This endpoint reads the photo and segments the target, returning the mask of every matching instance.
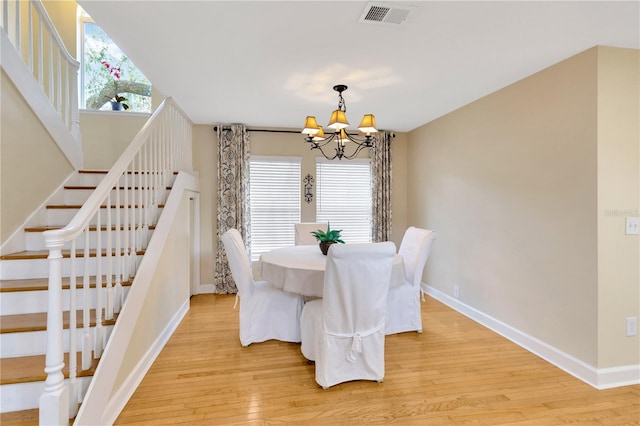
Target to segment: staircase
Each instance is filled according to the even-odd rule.
[[[197,257],[199,252],[198,225],[199,182],[192,172],[192,122],[171,97],[164,100],[108,172],[82,171],[82,146],[79,142],[77,96],[77,62],[68,54],[40,0],[4,0],[0,9],[2,68],[75,171],[64,185],[50,196],[47,204],[24,219],[23,232],[2,241],[0,264],[0,408],[2,425],[17,419],[18,423],[61,425],[75,418],[74,425],[112,424],[188,309],[191,287],[199,275]],[[21,139],[15,138],[1,143],[18,144]],[[36,177],[40,181],[48,179],[46,172]]]
[[[23,418],[31,414],[17,410],[33,410],[36,418],[39,399],[44,387],[45,375],[46,332],[48,301],[48,251],[45,246],[42,232],[62,228],[63,224],[69,223],[84,202],[106,174],[106,171],[78,171],[63,188],[62,204],[47,204],[46,209],[46,222],[40,226],[25,228],[25,251],[0,256],[2,271],[0,283],[0,390],[2,413],[15,412],[10,416],[3,414],[1,424],[13,417]],[[117,310],[113,315],[109,315],[105,308],[101,308],[100,315],[96,315],[96,287],[95,264],[88,276],[88,297],[84,296],[83,282],[76,282],[76,292],[81,298],[77,306],[83,309],[85,300],[89,299],[89,331],[95,340],[96,318],[100,316],[104,339],[103,348],[116,320],[120,303],[115,302]],[[106,250],[106,226],[101,226],[99,233],[97,225],[89,226],[89,256],[95,257],[98,240],[101,244],[101,252]],[[77,375],[80,386],[85,391],[98,363],[98,359],[93,359],[88,369],[79,371]],[[64,353],[69,351],[69,307],[67,303],[64,307]],[[76,340],[80,341],[85,330],[84,315],[78,310],[76,321],[78,329]],[[67,275],[62,282],[63,300],[70,300],[71,279]],[[133,279],[125,279],[120,282],[121,300],[125,298]],[[109,291],[107,281],[103,278],[100,287],[103,300],[107,300]],[[79,257],[84,256],[84,242],[81,238],[77,247]],[[138,262],[144,253],[143,249],[136,252]],[[69,249],[63,251],[63,257],[69,259]],[[64,370],[65,379],[69,379],[69,367]],[[76,364],[81,364],[81,354],[78,352]],[[156,228],[152,223],[148,228],[150,233]],[[70,364],[67,356],[65,360],[66,367]],[[115,283],[117,278],[112,276],[111,283]],[[121,186],[117,191],[125,191]]]

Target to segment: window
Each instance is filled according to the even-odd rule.
[[[123,98],[122,103],[125,109],[138,112],[151,112],[151,83],[123,53],[100,27],[84,12],[81,19],[82,48],[81,57],[82,61],[80,75],[80,106],[85,109],[104,110],[112,109],[111,102],[117,96]]]
[[[371,172],[369,159],[357,159],[346,161],[327,161],[323,159],[316,159],[317,196],[316,201],[316,218],[318,222],[329,222],[332,229],[341,229],[343,240],[348,243],[364,243],[371,242],[371,200],[372,196],[371,187]]]
[[[250,194],[251,224],[251,261],[257,261],[261,253],[280,247],[294,245],[295,239],[294,224],[300,222],[301,207],[300,203],[301,161],[300,157],[278,157],[252,156],[250,162]]]

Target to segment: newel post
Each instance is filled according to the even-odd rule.
[[[68,424],[69,418],[69,396],[67,387],[64,382],[64,376],[62,372],[64,365],[63,328],[62,283],[62,253],[63,241],[51,241],[47,240],[46,244],[49,250],[49,273],[48,296],[46,363],[44,371],[47,375],[44,391],[40,398],[39,405],[39,425],[57,425]]]

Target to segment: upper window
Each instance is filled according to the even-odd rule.
[[[151,112],[151,83],[98,25],[84,13],[81,21],[82,43],[82,51],[80,104],[83,109],[104,110],[114,109],[111,102],[120,102],[122,109],[139,112]]]
[[[301,159],[297,157],[280,157],[252,156],[250,162],[250,173],[251,261],[257,261],[262,253],[281,247],[294,245],[295,239],[294,224],[300,222],[301,209],[300,200]]]
[[[346,161],[329,161],[318,158],[316,162],[317,194],[316,203],[316,218],[318,222],[329,222],[332,229],[342,229],[342,239],[347,243],[367,243],[371,241],[372,202],[370,159],[357,159]]]

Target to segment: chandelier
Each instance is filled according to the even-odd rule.
[[[373,139],[371,134],[377,132],[375,118],[373,114],[365,114],[358,128],[364,135],[359,137],[349,134],[346,129],[349,125],[346,116],[346,105],[342,93],[347,90],[347,86],[340,84],[333,87],[333,90],[338,91],[338,108],[332,112],[329,122],[327,126],[333,131],[329,136],[325,136],[323,128],[317,124],[315,116],[307,116],[302,134],[306,135],[304,140],[311,145],[311,149],[319,149],[325,158],[332,160],[336,158],[354,159],[363,148],[369,148],[373,147]],[[335,142],[335,153],[331,156],[326,153],[323,148],[332,142]],[[353,144],[354,151],[350,154],[347,154],[348,143]]]

